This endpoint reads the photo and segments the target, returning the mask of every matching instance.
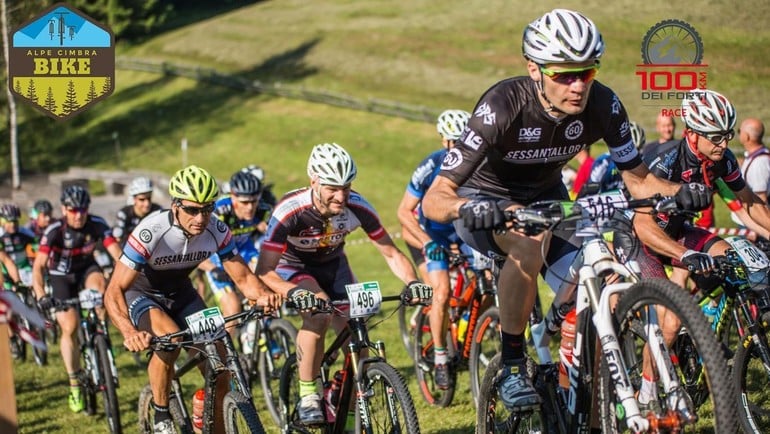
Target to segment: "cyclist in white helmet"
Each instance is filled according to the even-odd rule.
[[[358,169],[347,151],[335,143],[318,145],[313,148],[308,162],[307,173],[310,179],[310,186],[289,192],[277,204],[271,217],[259,257],[256,273],[269,288],[293,302],[302,315],[302,326],[297,336],[297,344],[300,402],[298,406],[300,421],[309,425],[323,423],[325,419],[321,409],[319,389],[316,380],[319,376],[325,334],[330,324],[338,331],[344,327],[345,321],[337,316],[333,319],[327,314],[311,314],[319,300],[333,300],[346,299],[345,285],[356,282],[343,249],[346,236],[360,226],[364,230],[385,259],[394,275],[404,282],[411,297],[425,299],[431,296],[432,288],[419,282],[410,261],[395,245],[383,226],[374,208],[359,194],[350,188]]]
[[[595,80],[605,46],[601,34],[593,22],[578,12],[556,8],[532,22],[524,30],[522,44],[528,75],[502,80],[486,91],[477,104],[467,127],[443,162],[441,171],[421,203],[427,218],[441,222],[455,221],[455,227],[461,239],[478,251],[497,260],[502,266],[498,284],[502,334],[502,359],[505,375],[500,388],[501,399],[507,408],[518,411],[538,406],[540,399],[526,373],[524,332],[533,306],[537,289],[537,274],[544,265],[540,249],[546,235],[528,236],[512,231],[495,231],[504,226],[504,210],[546,199],[569,199],[561,178],[561,169],[576,153],[602,138],[606,142],[628,188],[635,197],[646,197],[658,192],[677,196],[680,204],[689,209],[700,208],[710,203],[710,195],[698,189],[661,181],[649,173],[631,139],[626,112],[617,95],[609,88]],[[575,254],[575,246],[554,235],[550,241],[546,260],[549,270],[545,277],[552,289],[558,287],[558,275],[565,276]]]
[[[152,213],[163,208],[152,201],[153,184],[151,179],[147,177],[137,177],[132,180],[128,187],[128,193],[132,203],[120,209],[117,213],[116,220],[112,230],[113,237],[120,242],[121,246],[125,244],[128,236],[143,218]]]
[[[438,116],[436,127],[441,138],[442,148],[433,152],[420,162],[411,177],[398,209],[398,215],[402,228],[403,237],[407,244],[413,260],[434,289],[434,295],[430,312],[430,321],[434,347],[434,383],[437,388],[444,390],[449,389],[451,379],[446,334],[447,327],[446,322],[449,305],[450,281],[447,251],[454,245],[459,246],[463,254],[477,258],[472,265],[478,269],[486,268],[481,254],[473,251],[459,239],[453,226],[448,223],[438,223],[425,218],[420,207],[420,202],[439,170],[442,162],[448,151],[452,149],[466,127],[470,114],[462,110],[446,110]]]

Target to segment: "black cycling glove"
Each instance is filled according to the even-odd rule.
[[[471,231],[482,230],[490,230],[499,228],[503,226],[505,222],[504,214],[495,201],[491,200],[470,200],[462,205],[459,210],[459,215],[467,229]]]
[[[679,207],[684,210],[695,211],[699,211],[705,209],[711,204],[712,194],[711,190],[704,184],[692,182],[694,183],[685,184],[681,186],[675,197],[676,202]]]
[[[432,299],[433,289],[428,285],[418,281],[411,281],[406,287],[402,293],[402,300],[408,304],[420,302],[423,303],[428,302]]]
[[[706,274],[711,272],[715,267],[715,262],[712,256],[706,253],[699,252],[692,250],[688,250],[681,256],[680,261],[684,267],[693,272],[700,274]]]
[[[41,297],[37,302],[39,308],[43,311],[47,311],[54,307],[55,305],[55,300],[46,294],[45,296]]]
[[[287,299],[294,304],[296,309],[302,312],[314,310],[319,307],[321,300],[316,297],[314,293],[306,289],[298,287],[296,287],[287,292]]]

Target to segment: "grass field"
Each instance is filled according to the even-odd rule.
[[[656,0],[607,2],[594,0],[533,3],[521,0],[419,1],[325,1],[278,0],[257,2],[216,16],[190,19],[189,23],[136,45],[118,44],[119,55],[212,68],[251,79],[334,91],[360,98],[379,98],[441,109],[453,107],[471,110],[481,93],[496,81],[525,71],[519,48],[523,25],[553,7],[575,7],[590,16],[601,29],[608,47],[598,79],[616,90],[632,118],[643,125],[651,138],[657,109],[643,105],[636,71],[643,36],[653,24],[672,17],[692,23],[704,41],[709,86],[727,95],[736,105],[740,120],[750,115],[770,120],[770,107],[765,103],[770,93],[770,36],[764,18],[770,15],[770,3],[765,0],[748,0],[737,4],[723,0],[700,0],[684,3]],[[23,168],[34,172],[61,171],[74,164],[109,169],[120,167],[173,172],[181,167],[180,140],[189,139],[188,161],[205,167],[221,180],[249,162],[263,165],[278,194],[306,184],[305,163],[312,144],[337,141],[351,152],[360,170],[354,187],[374,204],[390,232],[398,232],[395,210],[413,168],[423,157],[440,145],[433,124],[238,91],[186,79],[118,70],[114,95],[64,125],[24,109],[19,132]],[[56,355],[51,366],[43,369],[29,364],[15,364],[22,432],[104,433],[104,420],[69,413],[65,405],[65,378]],[[473,430],[475,414],[466,385],[448,410],[427,407],[411,386],[425,433],[467,433]],[[147,375],[134,366],[130,356],[118,350],[118,362],[121,373],[120,399],[127,433],[135,430],[135,399]],[[398,288],[382,259],[368,243],[351,243],[347,251],[359,280],[379,280],[385,288]],[[398,321],[392,317],[371,334],[387,342],[391,361],[413,381],[412,367],[394,333]],[[121,161],[115,159],[113,133],[120,134]],[[722,207],[717,208],[717,223],[729,226]],[[0,171],[9,172],[8,158],[0,160]],[[7,141],[2,140],[0,152],[8,155]],[[350,240],[364,240],[363,234],[353,234]]]

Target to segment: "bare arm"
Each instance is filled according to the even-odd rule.
[[[418,221],[415,217],[413,213],[419,204],[419,199],[408,192],[405,192],[397,211],[397,215],[402,227],[403,237],[407,243],[416,248],[421,248],[428,242],[432,240],[420,226]]]
[[[743,189],[735,193],[737,198],[740,200],[750,219],[754,221],[762,227],[766,229],[765,234],[770,228],[770,209],[768,209],[764,201],[746,186]]]
[[[459,208],[468,200],[457,196],[458,185],[447,178],[439,175],[434,180],[422,201],[423,211],[426,217],[432,220],[443,223],[447,223],[459,217]]]
[[[49,255],[38,252],[33,263],[33,289],[35,293],[36,298],[39,299],[45,296],[44,281],[44,270],[45,270]]]
[[[621,176],[624,183],[633,197],[638,199],[652,196],[659,193],[665,196],[674,196],[679,190],[682,184],[674,183],[661,179],[651,173],[645,164],[641,163],[632,169],[621,171]]]
[[[241,256],[237,255],[223,262],[223,268],[241,291],[248,299],[256,301],[259,306],[268,306],[274,309],[280,308],[281,301],[281,297],[277,294],[269,290],[257,276],[251,272]]]
[[[104,299],[105,306],[111,320],[124,337],[131,335],[137,331],[129,317],[128,308],[125,298],[125,293],[133,283],[139,272],[127,266],[119,260],[115,264],[114,270],[105,292]]]
[[[373,242],[385,259],[392,272],[405,284],[418,280],[412,264],[409,260],[395,245],[388,234]]]
[[[634,228],[637,235],[642,243],[658,253],[679,260],[688,249],[670,238],[655,222],[652,214],[638,213],[634,217]]]
[[[115,243],[112,243],[108,246],[106,248],[111,257],[112,257],[113,261],[117,263],[122,253],[121,245],[117,242],[113,242]]]
[[[2,262],[6,269],[10,278],[12,279],[12,281],[17,283],[20,282],[20,276],[16,265],[12,258],[8,254],[3,251],[0,255],[0,261]]]
[[[256,274],[266,286],[276,293],[285,297],[290,290],[296,287],[296,285],[281,278],[279,274],[275,270],[281,257],[281,252],[263,249],[260,253],[256,269]]]

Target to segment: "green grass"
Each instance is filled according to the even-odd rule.
[[[677,18],[690,22],[703,37],[710,86],[728,96],[736,105],[740,120],[750,115],[769,120],[770,62],[767,49],[770,33],[759,17],[770,16],[770,3],[763,0],[747,0],[738,7],[725,0],[701,0],[685,3],[652,0],[647,2],[546,1],[536,4],[521,0],[419,1],[323,1],[277,0],[259,2],[201,19],[134,45],[118,45],[119,55],[207,67],[253,79],[334,91],[360,98],[380,98],[441,109],[452,107],[471,109],[483,91],[498,80],[525,71],[519,48],[523,25],[553,7],[578,7],[598,24],[608,45],[599,80],[616,90],[632,118],[645,127],[652,138],[656,111],[641,104],[639,85],[634,73],[640,60],[641,40],[648,28],[662,19]],[[59,123],[24,108],[19,133],[23,168],[37,172],[63,171],[73,164],[113,170],[118,167],[173,172],[181,167],[180,140],[189,140],[188,161],[205,167],[221,180],[249,162],[263,165],[278,194],[306,184],[305,161],[313,144],[334,141],[348,148],[360,168],[355,187],[376,206],[389,232],[399,231],[395,211],[414,166],[439,144],[433,124],[232,90],[192,80],[119,70],[113,95],[67,123]],[[65,379],[58,355],[49,368],[15,363],[22,432],[104,432],[103,420],[70,414],[65,405]],[[409,378],[424,432],[467,433],[473,429],[475,410],[471,407],[468,389],[459,391],[450,409],[429,408],[420,398],[409,361],[395,335],[397,321],[392,317],[371,334],[387,342],[391,361]],[[387,289],[399,286],[374,248],[366,242],[349,244],[347,251],[357,276],[360,280],[379,280]],[[147,374],[135,368],[129,354],[117,352],[121,379],[120,398],[128,433],[135,427],[135,401]],[[122,161],[115,161],[113,134],[119,132]],[[717,207],[717,223],[731,225],[721,205]],[[10,171],[8,159],[1,160],[0,170]],[[0,152],[8,155],[7,141],[1,141]],[[365,240],[363,233],[355,233],[350,240]],[[461,385],[467,384],[467,373],[460,376]]]

